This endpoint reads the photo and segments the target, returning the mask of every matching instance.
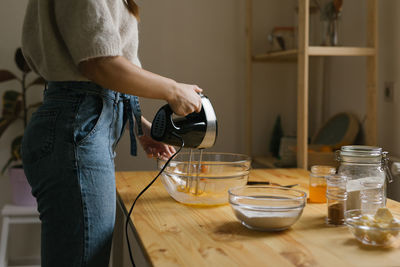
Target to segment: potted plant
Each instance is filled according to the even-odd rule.
[[[31,193],[31,188],[25,176],[21,161],[21,144],[23,131],[26,127],[28,120],[28,114],[35,108],[41,105],[41,103],[29,104],[27,100],[27,91],[35,85],[43,85],[45,82],[43,78],[39,77],[33,77],[28,81],[28,76],[31,72],[31,71],[23,56],[21,48],[18,48],[15,53],[15,62],[21,73],[20,77],[8,70],[0,69],[0,83],[13,80],[20,84],[18,89],[7,90],[3,93],[2,102],[2,115],[0,119],[0,138],[10,125],[20,120],[23,120],[23,128],[14,138],[11,143],[11,153],[10,157],[2,169],[1,173],[4,174],[4,172],[8,170],[10,178],[12,197],[14,204],[19,205],[34,205],[36,202]]]

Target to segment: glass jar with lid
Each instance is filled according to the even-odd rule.
[[[326,194],[328,211],[328,215],[326,219],[326,222],[331,225],[340,225],[344,224],[345,218],[344,219],[345,208],[346,210],[347,193],[346,189],[347,177],[338,175],[327,176],[327,187]]]
[[[331,166],[315,165],[311,167],[311,169],[309,183],[309,199],[310,203],[326,203],[326,193],[327,185],[326,181],[327,177],[328,177],[336,173],[336,168]]]
[[[357,209],[361,209],[360,191],[364,189],[362,185],[366,182],[373,182],[379,184],[385,184],[386,180],[386,174],[388,174],[388,181],[391,182],[390,170],[386,172],[388,159],[387,152],[382,151],[382,148],[369,146],[353,145],[351,146],[343,146],[340,151],[336,151],[337,159],[340,163],[338,170],[338,174],[347,177],[347,183],[346,187],[348,196],[347,197],[346,210]],[[385,185],[384,194],[384,201],[386,201],[386,187]]]

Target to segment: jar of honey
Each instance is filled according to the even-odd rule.
[[[330,166],[317,165],[313,166],[312,166],[310,175],[309,188],[309,202],[312,203],[326,203],[326,195],[327,183],[326,181],[327,177],[334,175],[336,171],[335,167]]]

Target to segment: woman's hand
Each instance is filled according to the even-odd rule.
[[[173,93],[167,100],[170,106],[174,113],[180,116],[185,116],[191,113],[196,112],[200,112],[202,107],[201,101],[201,97],[199,95],[203,90],[196,85],[192,85],[180,83],[176,83],[174,88]]]
[[[139,137],[139,141],[143,148],[149,158],[159,158],[164,160],[168,160],[176,151],[174,147],[157,141],[151,138],[150,132],[151,130],[151,123],[146,120],[146,119],[142,117],[142,126],[144,135]]]
[[[175,151],[174,147],[164,144],[160,142],[156,141],[149,136],[144,135],[144,136],[139,137],[139,140],[144,150],[149,158],[159,158],[164,160],[168,160],[176,151]]]

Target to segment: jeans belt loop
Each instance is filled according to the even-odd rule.
[[[141,112],[138,99],[135,95],[131,97],[126,99],[124,99],[125,110],[126,109],[129,122],[129,128],[131,145],[130,152],[132,156],[136,156],[137,154],[137,147],[134,130],[135,120],[138,128],[138,136],[143,136],[143,132],[141,122]]]
[[[139,99],[137,96],[133,96],[135,97],[131,98],[131,102],[133,102],[133,110],[137,125],[138,129],[138,136],[140,137],[144,135],[142,127],[141,119],[142,115],[140,106]]]
[[[114,102],[117,103],[118,103],[121,97],[119,92],[115,92],[115,97]]]

